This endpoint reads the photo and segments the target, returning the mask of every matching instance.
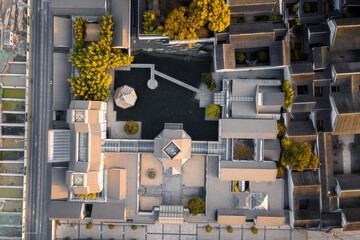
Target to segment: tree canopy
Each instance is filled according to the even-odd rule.
[[[106,101],[108,98],[110,93],[109,86],[112,80],[111,76],[105,72],[105,69],[112,68],[124,65],[128,65],[133,61],[133,57],[126,55],[111,48],[113,31],[113,22],[110,15],[106,15],[101,22],[100,35],[101,33],[101,40],[96,43],[93,42],[86,50],[83,37],[84,33],[84,24],[87,22],[82,18],[76,18],[74,27],[75,29],[75,50],[70,52],[69,59],[73,64],[73,65],[79,69],[80,73],[79,75],[68,80],[71,84],[71,89],[76,99],[83,100],[89,100]]]
[[[318,164],[318,157],[314,155],[313,151],[312,153],[312,148],[310,144],[306,142],[299,145],[292,144],[288,139],[284,138],[281,141],[282,152],[281,155],[281,164],[284,166],[297,167],[298,172],[299,171],[303,171],[304,167],[308,168],[313,169],[317,168]]]
[[[190,199],[190,200],[188,205],[190,213],[194,215],[195,216],[199,214],[204,212],[205,210],[205,204],[203,200],[201,198],[197,197]]]
[[[293,102],[294,93],[292,89],[293,88],[290,88],[288,80],[284,80],[282,87],[282,91],[284,92],[285,96],[284,102],[284,106],[281,107],[288,110],[291,106]]]
[[[210,104],[206,111],[207,116],[211,118],[215,119],[220,115],[221,111],[221,110],[220,106],[212,104]]]

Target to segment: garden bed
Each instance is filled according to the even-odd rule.
[[[236,160],[254,160],[254,141],[250,139],[234,139],[233,148],[233,159]]]

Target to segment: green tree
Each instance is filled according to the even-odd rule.
[[[233,233],[233,229],[232,226],[228,226],[227,229],[228,234],[229,233]]]
[[[135,225],[133,225],[132,224],[131,229],[135,231],[135,229],[136,231],[138,227]]]
[[[206,232],[210,233],[212,231],[212,227],[208,225],[207,227],[206,225],[206,229],[205,227]]]
[[[241,63],[245,62],[246,57],[244,53],[240,52],[236,52],[235,55],[236,62],[237,64],[241,64]]]
[[[281,155],[281,163],[284,167],[285,166],[289,165],[290,167],[294,167],[296,166],[298,171],[303,171],[304,167],[308,168],[313,169],[317,168],[318,162],[318,157],[313,154],[311,145],[310,144],[306,142],[299,145],[295,145],[285,138],[284,137],[281,141],[282,152]]]
[[[115,225],[111,224],[108,226],[109,230],[113,230],[115,227]]]
[[[287,110],[290,109],[291,106],[293,102],[294,93],[292,89],[293,88],[290,88],[288,80],[284,80],[282,87],[282,91],[283,91],[285,96],[284,97],[284,106],[281,107],[285,109]]]
[[[195,216],[204,212],[205,210],[205,204],[203,200],[201,198],[197,197],[195,198],[190,199],[189,204],[188,202],[188,206],[190,213],[194,216]]]
[[[128,135],[132,134],[136,134],[137,133],[139,129],[139,125],[133,120],[131,120],[127,122],[124,126],[124,130]]]
[[[258,232],[258,230],[254,225],[251,230],[253,234],[257,234]]]
[[[206,72],[205,74],[204,72],[201,78],[202,83],[203,82],[208,86],[213,81],[212,74],[211,72]]]
[[[217,119],[221,112],[221,110],[220,106],[216,105],[210,104],[209,107],[208,107],[206,112],[208,117],[215,119]]]

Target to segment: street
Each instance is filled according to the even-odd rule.
[[[44,33],[48,33],[48,21],[49,3],[41,1],[32,1],[31,12],[31,45],[30,68],[30,77],[31,81],[30,88],[30,97],[29,118],[31,118],[29,129],[29,142],[27,172],[27,200],[26,223],[26,239],[50,239],[51,233],[51,223],[47,217],[47,210],[50,197],[50,192],[51,176],[47,161],[47,131],[49,127],[48,90],[49,81],[48,74],[48,57],[49,53],[48,46],[48,37]]]

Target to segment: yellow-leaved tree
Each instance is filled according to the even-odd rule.
[[[75,51],[71,51],[69,55],[69,61],[71,61],[75,67],[79,69],[81,74],[68,80],[71,84],[71,89],[76,99],[81,100],[87,100],[106,101],[108,98],[110,93],[109,86],[112,80],[111,76],[104,71],[108,68],[112,68],[125,65],[129,65],[133,61],[133,57],[131,57],[119,50],[111,49],[113,30],[113,22],[110,15],[106,15],[101,22],[100,35],[101,33],[101,39],[98,43],[93,42],[87,49],[84,47],[83,34],[84,25],[86,21],[80,17],[75,20]]]
[[[177,9],[174,9],[168,16],[165,21],[165,28],[164,35],[168,34],[172,40],[196,40],[198,39],[198,35],[196,34],[196,30],[200,28],[201,26],[199,19],[197,19],[194,15],[190,14],[188,14],[188,10],[184,7],[182,6]],[[191,45],[191,43],[188,44]]]

